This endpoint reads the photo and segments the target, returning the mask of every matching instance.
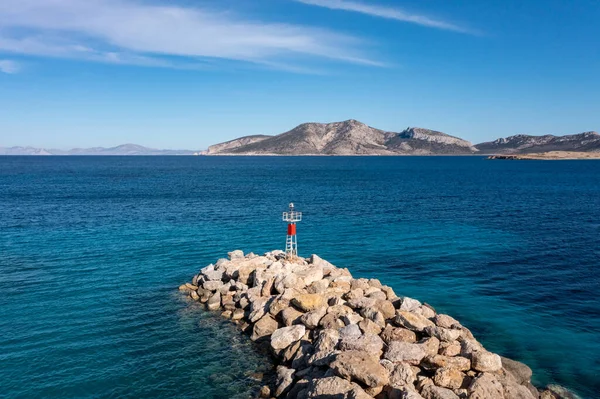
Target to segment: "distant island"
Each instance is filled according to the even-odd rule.
[[[588,132],[572,135],[560,136],[546,135],[542,136],[516,135],[474,145],[469,141],[441,132],[424,128],[410,127],[400,132],[393,132],[377,129],[355,120],[348,120],[343,122],[325,123],[304,123],[287,132],[275,136],[263,135],[246,136],[210,146],[202,155],[478,155],[521,154],[554,151],[600,152],[600,135],[595,132]]]
[[[125,144],[114,147],[77,148],[69,150],[50,149],[31,147],[0,147],[0,155],[106,155],[121,156],[140,155],[144,156],[157,155],[224,155],[228,156],[245,155],[273,156],[316,155],[384,155],[388,156],[405,155],[517,155],[562,152],[569,152],[571,159],[591,159],[596,155],[582,156],[573,153],[600,154],[600,134],[593,131],[570,135],[558,136],[550,135],[536,136],[520,134],[474,145],[470,142],[459,137],[434,130],[416,127],[409,127],[400,132],[387,131],[371,127],[361,122],[352,119],[347,121],[328,123],[306,123],[299,125],[291,130],[277,135],[250,135],[212,145],[206,151],[154,149],[135,144]],[[566,159],[565,156],[549,155],[552,159]],[[518,158],[522,159],[540,159],[538,158]]]
[[[550,152],[519,154],[508,154],[492,155],[488,157],[488,159],[503,160],[568,160],[591,159],[600,159],[600,152],[585,152],[563,151],[550,151]]]
[[[82,148],[76,148],[68,150],[38,148],[34,147],[0,147],[0,155],[37,155],[41,156],[58,155],[63,155],[107,156],[160,155],[198,155],[200,151],[180,150],[163,150],[150,148],[135,144],[125,144],[107,148],[102,147]]]

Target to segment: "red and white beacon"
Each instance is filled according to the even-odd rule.
[[[294,203],[289,203],[289,212],[283,212],[283,221],[288,222],[286,244],[286,248],[285,250],[287,259],[291,259],[298,256],[297,245],[296,227],[296,223],[302,221],[302,212],[299,212],[294,209]]]

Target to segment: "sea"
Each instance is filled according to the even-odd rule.
[[[425,157],[16,157],[0,157],[0,398],[248,398],[259,390],[261,377],[272,371],[266,356],[232,324],[187,299],[178,289],[203,267],[237,249],[258,254],[285,247],[286,226],[281,217],[291,201],[304,216],[297,229],[300,256],[316,254],[360,277],[379,278],[399,295],[416,298],[462,321],[489,350],[526,363],[532,368],[534,385],[559,384],[586,398],[600,398],[600,161],[492,161],[479,156]]]

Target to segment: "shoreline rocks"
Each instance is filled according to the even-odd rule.
[[[375,279],[354,279],[348,269],[338,268],[317,256],[287,260],[283,251],[272,251],[261,256],[236,250],[229,253],[229,257],[203,268],[191,281],[178,287],[194,300],[205,304],[208,310],[217,311],[235,323],[255,341],[268,347],[276,365],[276,379],[262,388],[258,397],[304,399],[318,398],[361,399],[375,398],[382,399],[557,399],[571,397],[554,387],[539,391],[531,384],[531,369],[523,364],[487,351],[473,336],[471,332],[450,316],[436,313],[432,307],[412,298],[397,296],[392,288]]]

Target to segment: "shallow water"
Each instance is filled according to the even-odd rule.
[[[596,271],[600,258],[600,161],[533,162],[529,161],[490,161],[477,157],[0,157],[0,384],[6,398],[193,397],[209,398],[246,397],[261,385],[251,373],[269,371],[269,365],[252,344],[230,324],[188,302],[176,290],[200,268],[236,248],[259,253],[284,246],[286,226],[280,219],[290,200],[305,214],[298,228],[300,255],[316,253],[358,276],[378,277],[401,295],[414,296],[455,317],[468,326],[489,349],[528,363],[534,370],[535,384],[560,383],[589,398],[600,397],[600,279]]]

